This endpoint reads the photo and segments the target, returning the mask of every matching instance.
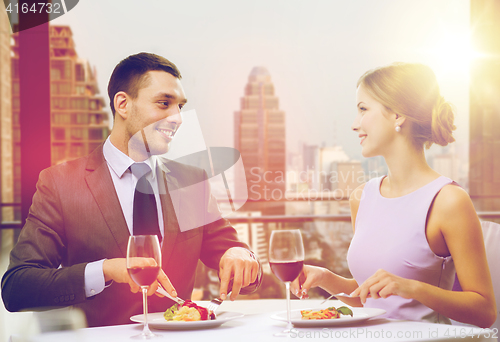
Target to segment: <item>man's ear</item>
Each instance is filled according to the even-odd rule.
[[[116,93],[114,97],[114,101],[115,115],[119,115],[124,121],[126,119],[128,115],[128,111],[130,102],[130,98],[128,94],[122,91]]]

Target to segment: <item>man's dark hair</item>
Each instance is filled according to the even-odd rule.
[[[150,71],[164,71],[181,80],[181,75],[176,65],[165,58],[155,54],[142,52],[128,57],[122,60],[114,69],[108,85],[108,92],[113,119],[115,115],[114,100],[116,93],[122,91],[128,94],[133,100],[137,97],[139,89],[146,87],[149,79],[146,74]]]

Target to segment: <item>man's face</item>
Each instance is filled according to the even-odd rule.
[[[130,113],[126,121],[126,128],[128,137],[130,137],[128,144],[129,155],[133,154],[156,155],[168,152],[170,143],[177,129],[182,122],[181,114],[181,110],[187,101],[180,80],[174,76],[164,71],[148,71],[149,80],[146,82],[147,86],[139,89],[137,97],[130,102]]]

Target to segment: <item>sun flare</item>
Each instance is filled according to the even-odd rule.
[[[443,30],[437,33],[433,40],[433,44],[429,48],[422,51],[429,59],[438,79],[449,76],[451,74],[457,74],[468,77],[471,63],[474,59],[482,57],[482,54],[475,50],[471,43],[471,34],[469,30],[460,32],[453,32],[449,30]]]

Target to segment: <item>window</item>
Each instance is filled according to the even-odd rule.
[[[253,123],[257,124],[257,117],[256,113],[251,113],[253,114],[247,113],[242,113],[241,118],[241,123]]]
[[[21,169],[20,165],[15,165],[14,168],[14,178],[20,180],[21,178]],[[15,200],[16,202],[21,200],[18,199],[21,197],[17,197],[19,198]],[[16,187],[16,190],[20,190],[20,189]]]
[[[19,144],[15,144],[13,148],[14,152],[13,156],[13,160],[14,164],[19,164],[21,161],[20,148]]]
[[[267,131],[268,137],[272,138],[273,137],[278,137],[283,136],[285,135],[284,128],[276,127],[268,127]]]
[[[85,81],[85,72],[84,68],[82,64],[76,64],[75,67],[75,79],[77,82],[81,82]]]
[[[51,104],[53,109],[68,109],[68,98],[64,97],[52,97],[51,100]]]
[[[52,80],[60,80],[61,78],[61,71],[58,69],[51,69],[50,74],[51,81]]]
[[[52,153],[52,158],[53,162],[57,162],[65,159],[66,157],[66,145],[64,144],[53,144],[52,147],[51,151]]]
[[[51,63],[51,80],[67,79],[71,79],[71,61],[67,60],[52,60]]]
[[[264,95],[273,96],[274,94],[274,85],[272,84],[264,84],[264,92],[263,90]]]
[[[85,125],[89,123],[89,115],[85,113],[77,113],[72,115],[72,119],[71,122],[72,124]]]
[[[20,125],[20,117],[19,112],[14,112],[13,115],[13,125]]]
[[[15,58],[12,59],[12,64],[11,75],[12,79],[19,79],[19,60]]]
[[[82,156],[85,154],[83,144],[79,143],[77,144],[71,144],[70,147],[69,156],[70,158],[74,158]]]
[[[89,140],[103,140],[104,138],[104,133],[103,129],[99,129],[95,128],[93,129],[89,129]]]
[[[101,145],[101,143],[89,143],[89,153],[91,153],[93,151]]]
[[[83,139],[84,132],[83,128],[71,128],[71,139],[79,140]]]
[[[241,132],[241,138],[257,138],[258,136],[258,132],[257,128],[243,128],[243,126],[240,132]]]
[[[103,116],[98,114],[91,114],[90,117],[90,124],[102,124],[103,120]]]
[[[52,131],[53,140],[65,140],[65,129],[63,128],[53,128]]]
[[[283,122],[284,122],[284,117],[282,113],[270,113],[267,118],[269,123],[274,123],[279,124]]]
[[[271,150],[283,151],[284,153],[284,141],[269,141],[268,144],[268,149]]]
[[[18,127],[17,129],[13,129],[13,141],[18,142],[20,141],[20,130]]]
[[[59,83],[51,82],[51,94],[70,94],[71,92],[71,84],[69,83]]]
[[[19,82],[12,82],[12,94],[15,95],[19,95],[20,93],[20,89]]]
[[[53,119],[52,123],[55,125],[65,125],[70,123],[70,115],[68,114],[58,113],[54,113],[52,117]]]
[[[72,98],[71,101],[71,108],[74,109],[88,109],[88,99],[86,98]]]
[[[85,87],[83,86],[76,86],[75,88],[76,94],[80,95],[84,95],[85,93]]]
[[[14,97],[12,100],[12,104],[13,110],[19,110],[20,108],[20,98],[18,97]]]

